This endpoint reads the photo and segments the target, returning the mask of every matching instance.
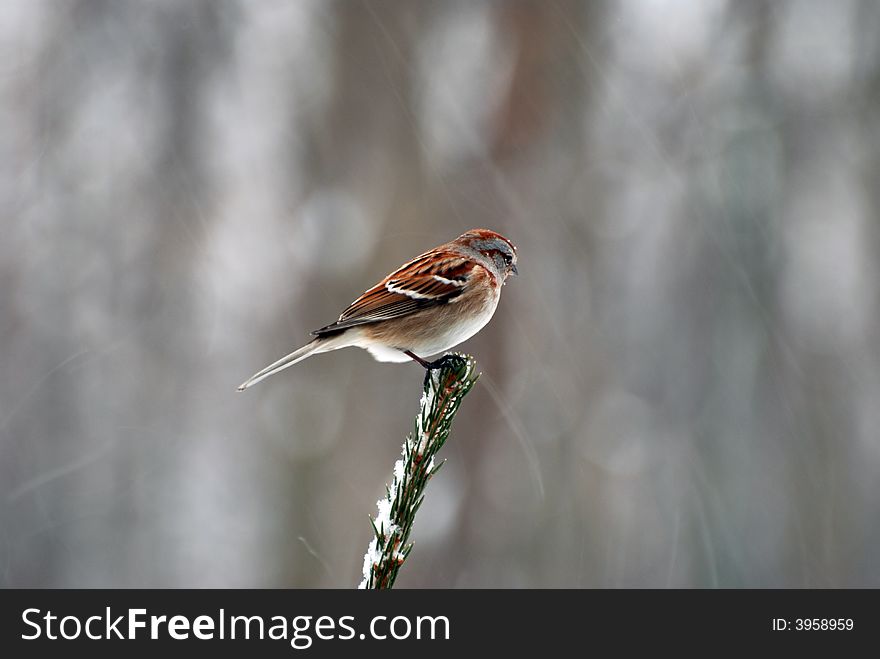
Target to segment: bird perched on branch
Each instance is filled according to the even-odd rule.
[[[488,229],[473,229],[450,241],[420,255],[389,274],[380,282],[365,292],[343,311],[338,320],[311,333],[316,337],[305,345],[255,374],[237,388],[242,391],[268,377],[313,355],[351,346],[367,349],[378,361],[395,362],[415,361],[429,371],[444,365],[446,357],[431,362],[424,358],[445,351],[473,336],[488,323],[497,308],[502,287],[510,275],[517,275],[517,248],[506,238]]]

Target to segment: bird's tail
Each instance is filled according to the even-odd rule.
[[[268,366],[255,374],[238,386],[238,391],[242,391],[275,374],[291,366],[304,360],[314,354],[343,347],[345,345],[333,340],[337,337],[329,338],[321,338],[319,337],[300,348]]]

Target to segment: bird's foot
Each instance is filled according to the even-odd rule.
[[[409,357],[421,365],[426,371],[424,381],[424,386],[427,387],[431,377],[432,371],[440,369],[453,364],[461,365],[465,360],[462,356],[455,354],[447,354],[433,361],[428,361],[416,355],[410,351],[404,351]]]
[[[445,355],[438,359],[428,363],[426,367],[429,371],[442,368],[453,365],[461,366],[465,361],[464,357],[453,353]]]

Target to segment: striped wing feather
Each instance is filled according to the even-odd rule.
[[[320,336],[355,326],[401,317],[432,306],[448,303],[460,295],[474,267],[474,263],[452,252],[444,250],[433,250],[421,255],[387,276],[384,280],[368,290],[355,300],[340,316],[336,322],[314,331],[313,335]]]

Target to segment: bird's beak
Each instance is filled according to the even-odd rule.
[[[518,274],[518,270],[516,265],[515,264],[511,266],[510,273],[515,276],[519,275]]]

